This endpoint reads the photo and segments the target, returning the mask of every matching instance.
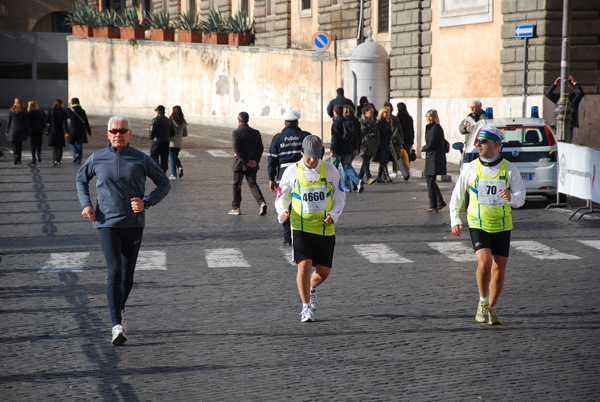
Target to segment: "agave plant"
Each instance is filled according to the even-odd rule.
[[[192,12],[189,12],[178,15],[175,21],[175,26],[177,29],[189,31],[195,31],[200,30],[200,20],[198,14]]]
[[[208,32],[228,32],[226,21],[222,18],[221,14],[213,9],[211,9],[208,16],[207,21],[202,22],[201,25],[202,30]]]
[[[145,19],[149,24],[151,28],[158,29],[173,29],[173,26],[170,21],[170,16],[168,12],[161,12],[147,11],[145,15]]]
[[[92,7],[86,4],[79,3],[75,7],[72,12],[68,13],[65,21],[66,25],[71,26],[77,25],[88,26],[96,26],[97,20],[97,11]]]
[[[127,8],[123,13],[118,15],[118,24],[120,27],[137,28],[141,28],[145,25],[140,21],[139,17],[138,12],[135,8]]]
[[[227,19],[226,24],[227,22],[227,27],[230,32],[239,33],[249,33],[252,31],[252,27],[248,23],[248,17],[244,11],[238,11],[234,16],[230,15]]]
[[[97,14],[96,20],[97,20],[96,27],[118,27],[119,20],[117,12],[113,9],[105,9],[105,10]]]

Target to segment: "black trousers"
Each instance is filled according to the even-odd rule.
[[[265,202],[263,195],[256,181],[257,170],[248,170],[246,171],[238,171],[234,172],[233,183],[233,197],[232,206],[234,210],[240,208],[241,200],[242,202],[241,188],[244,177],[245,177],[251,192],[257,203],[260,206],[261,203]]]
[[[159,165],[163,172],[167,173],[165,172],[168,170],[169,148],[169,141],[154,141],[151,147],[150,157]]]
[[[444,201],[440,190],[436,182],[436,175],[431,176],[429,174],[426,178],[427,185],[430,204],[430,208],[436,208]]]
[[[18,140],[20,141],[11,141],[15,165],[16,164],[21,162],[22,154],[22,141]]]
[[[62,162],[63,148],[62,146],[58,147],[57,146],[53,146],[53,158],[54,162]]]

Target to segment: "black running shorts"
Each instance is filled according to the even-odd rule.
[[[469,228],[473,247],[475,252],[486,247],[492,250],[492,255],[507,257],[509,256],[511,232],[510,230],[493,233],[489,233],[479,229]]]
[[[335,235],[329,236],[318,235],[301,231],[292,230],[293,261],[297,263],[302,260],[311,259],[313,266],[320,265],[326,267],[331,268],[332,264],[335,245]]]

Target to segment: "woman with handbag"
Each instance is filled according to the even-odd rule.
[[[183,168],[178,154],[183,146],[183,137],[188,136],[187,123],[184,117],[184,115],[180,106],[177,105],[172,107],[172,112],[169,118],[172,120],[175,131],[175,137],[170,138],[169,149],[171,164],[172,175],[170,177],[171,180],[183,177]]]
[[[68,136],[70,145],[73,153],[73,163],[81,164],[83,153],[83,144],[88,142],[87,135],[91,135],[91,130],[85,110],[81,106],[78,98],[73,97],[66,112],[66,116],[69,120]]]
[[[9,110],[7,122],[6,135],[12,146],[14,159],[14,164],[16,165],[21,163],[22,149],[22,142],[25,141],[29,133],[29,123],[26,108],[23,99],[19,97],[14,99],[14,104]]]
[[[426,144],[422,147],[421,152],[426,152],[425,168],[424,173],[426,177],[430,206],[425,212],[437,212],[442,209],[447,205],[436,182],[437,175],[444,175],[447,173],[446,168],[446,142],[443,129],[439,123],[439,118],[436,110],[432,109],[426,113],[426,118],[427,124],[425,138]]]
[[[48,126],[48,145],[53,147],[53,156],[54,166],[60,165],[62,160],[63,149],[65,145],[65,134],[68,133],[66,113],[63,108],[63,100],[57,99],[52,107],[46,117],[46,123]]]
[[[44,112],[39,108],[38,103],[34,100],[30,100],[28,103],[28,115],[30,131],[30,142],[31,148],[32,164],[36,164],[36,157],[38,162],[41,162],[41,148],[43,140],[43,135],[46,128],[47,127],[45,122],[46,116]]]
[[[407,110],[406,104],[400,101],[397,105],[398,112],[397,115],[403,135],[403,143],[401,153],[401,157],[404,161],[408,169],[410,169],[410,161],[416,160],[416,151],[412,147],[414,143],[414,122]]]

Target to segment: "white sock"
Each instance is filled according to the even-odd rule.
[[[488,297],[482,298],[480,295],[480,301],[484,301],[484,302],[488,303]]]
[[[304,304],[303,302],[303,308],[310,308],[310,303]]]
[[[316,289],[312,287],[310,289],[310,293],[314,293]]]

